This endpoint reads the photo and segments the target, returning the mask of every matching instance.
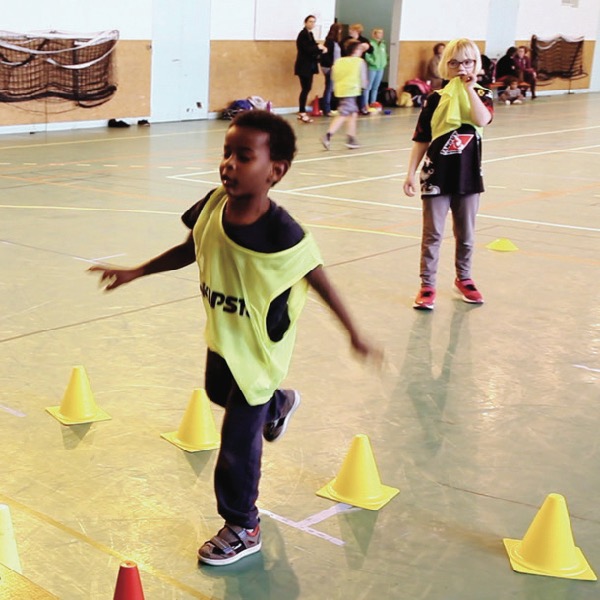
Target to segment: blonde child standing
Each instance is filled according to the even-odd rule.
[[[349,40],[346,44],[347,55],[336,61],[332,68],[332,77],[335,96],[339,99],[338,108],[338,114],[331,123],[327,132],[321,141],[324,147],[329,151],[331,144],[331,139],[338,129],[346,122],[346,129],[347,137],[346,148],[355,149],[360,147],[356,137],[356,123],[359,109],[357,99],[361,94],[361,89],[368,87],[367,67],[362,55],[369,48],[369,44],[354,40]]]
[[[421,111],[413,138],[414,142],[409,161],[407,174],[403,188],[406,195],[414,196],[417,191],[416,171],[425,156],[420,176],[423,217],[420,268],[421,286],[413,305],[417,309],[433,310],[436,297],[436,281],[440,249],[447,213],[452,212],[454,237],[456,242],[454,288],[466,303],[483,304],[483,297],[471,277],[474,240],[475,220],[479,205],[480,193],[484,191],[481,169],[482,130],[493,118],[492,92],[476,84],[476,75],[482,66],[479,48],[469,39],[452,40],[444,49],[439,68],[445,83],[442,89],[431,93]]]

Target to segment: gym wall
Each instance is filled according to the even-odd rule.
[[[181,103],[182,113],[198,100],[213,113],[220,111],[231,101],[251,95],[258,95],[271,100],[276,108],[294,109],[298,104],[299,84],[293,73],[296,37],[307,14],[316,14],[318,21],[316,39],[323,39],[336,14],[336,0],[305,0],[283,5],[277,0],[180,0],[179,5],[195,5],[196,11],[210,23],[209,41],[204,37],[201,44],[194,36],[194,18],[184,32],[190,38],[180,58],[186,62],[192,55],[205,57],[208,62],[209,79],[204,98],[179,98],[183,95],[157,80],[152,67],[159,63],[171,65],[171,55],[163,56],[155,36],[165,28],[164,17],[156,18],[156,3],[168,5],[168,0],[128,0],[128,11],[123,11],[120,0],[106,0],[100,5],[89,0],[64,0],[58,8],[38,0],[14,5],[3,18],[3,30],[21,32],[44,30],[95,32],[108,29],[120,30],[120,38],[114,56],[118,90],[106,104],[88,109],[53,99],[20,103],[0,103],[0,126],[28,124],[97,122],[111,118],[123,119],[152,118],[152,102],[155,106],[156,120],[179,120],[156,115],[156,107],[162,98]],[[505,23],[497,24],[503,34],[494,36],[495,52],[503,44],[528,43],[532,33],[544,39],[558,35],[585,36],[584,69],[600,83],[600,65],[594,64],[596,41],[600,27],[600,2],[580,2],[578,9],[564,6],[561,0],[467,0],[457,5],[456,0],[430,0],[426,3],[388,0],[400,18],[400,26],[383,28],[400,33],[390,43],[397,87],[409,79],[423,74],[423,65],[430,55],[435,42],[460,37],[475,39],[485,53],[488,33],[498,28],[490,20],[503,11],[512,11]],[[587,77],[572,81],[557,80],[539,90],[587,89],[594,78]],[[318,74],[309,100],[323,90],[323,76]],[[355,0],[356,6],[370,10],[363,0]],[[189,62],[189,72],[198,72],[194,63]],[[345,8],[351,0],[343,0]]]

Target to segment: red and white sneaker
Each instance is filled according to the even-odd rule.
[[[434,307],[436,295],[436,291],[435,288],[428,286],[422,286],[413,304],[413,308],[421,310],[432,310]]]
[[[454,287],[456,292],[461,295],[463,301],[468,303],[479,304],[483,304],[484,300],[482,295],[476,287],[472,279],[458,280],[457,278],[454,283]]]

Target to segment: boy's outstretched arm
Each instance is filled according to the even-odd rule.
[[[190,233],[188,237],[183,243],[173,247],[162,254],[137,267],[132,268],[110,267],[100,265],[96,265],[89,268],[88,271],[101,273],[101,283],[106,282],[105,291],[112,290],[124,284],[143,276],[166,271],[179,269],[192,264],[195,260],[195,249],[192,233]]]
[[[319,266],[308,273],[306,277],[310,285],[319,295],[337,317],[349,334],[352,346],[362,357],[372,356],[377,362],[381,362],[383,355],[382,350],[373,346],[361,336],[355,326],[353,321],[337,291],[330,281],[323,267]]]

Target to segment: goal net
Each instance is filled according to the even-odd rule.
[[[50,31],[34,32],[26,34],[0,31],[0,102],[17,102],[52,97],[70,100],[82,107],[93,107],[108,101],[115,92],[117,88],[114,78],[112,56],[119,37],[119,32],[115,30],[86,35]]]
[[[588,76],[583,67],[583,48],[584,38],[568,38],[560,36],[549,40],[542,40],[534,35],[531,40],[532,65],[536,70],[539,83],[557,78],[572,80]]]

